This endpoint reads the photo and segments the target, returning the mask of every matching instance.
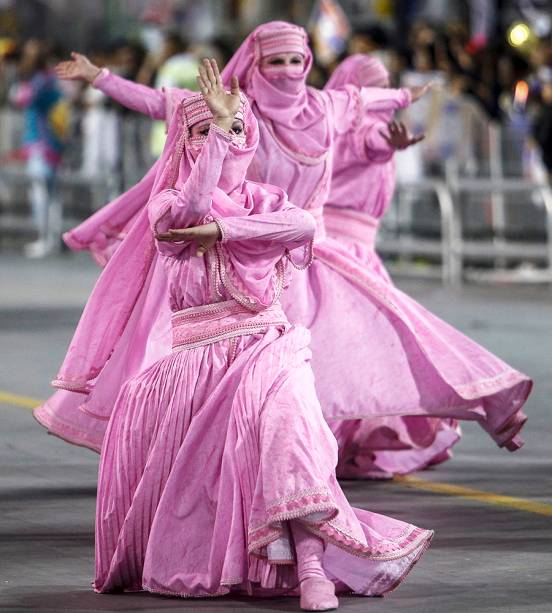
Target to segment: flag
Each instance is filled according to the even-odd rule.
[[[339,4],[336,0],[318,0],[318,1],[309,20],[309,24],[308,28],[311,35],[314,52],[319,63],[323,65],[328,65],[340,55],[347,48],[347,41],[351,30],[348,19]]]

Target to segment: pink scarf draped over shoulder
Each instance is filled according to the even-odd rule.
[[[66,390],[88,393],[92,390],[94,381],[103,370],[119,341],[135,308],[140,308],[141,298],[149,289],[158,291],[160,272],[159,259],[150,225],[150,209],[144,207],[99,278],[86,305],[61,367],[53,385]],[[259,310],[271,304],[278,298],[284,278],[285,263],[291,255],[280,252],[271,258],[260,258],[249,250],[245,242],[231,247],[217,245],[221,266],[220,274],[228,280],[231,295],[242,297],[252,310]],[[170,124],[167,141],[162,155],[148,175],[155,174],[149,200],[157,210],[177,182],[182,185],[191,172],[190,158],[185,154],[188,135],[185,113],[176,111]],[[217,187],[212,194],[212,215],[222,218],[243,216],[261,212],[277,211],[289,206],[285,192],[278,188],[253,184],[241,179],[241,186],[230,196]],[[247,100],[242,96],[247,138],[246,148],[231,160],[226,170],[235,179],[238,175],[244,177],[258,144],[258,126]],[[220,183],[226,178],[224,165]]]

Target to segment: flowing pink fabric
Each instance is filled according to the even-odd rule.
[[[433,533],[390,518],[350,507],[334,475],[338,449],[317,401],[310,361],[309,332],[289,324],[277,302],[286,280],[285,269],[293,251],[312,240],[316,225],[310,215],[288,204],[284,192],[243,181],[257,142],[256,122],[245,101],[246,147],[234,146],[231,137],[213,125],[197,159],[189,149],[185,100],[171,123],[167,144],[157,169],[150,200],[103,271],[84,312],[57,379],[57,384],[92,395],[122,343],[134,344],[125,332],[151,291],[160,296],[151,276],[163,271],[167,277],[164,299],[172,314],[174,350],[126,380],[113,406],[105,415],[108,424],[101,452],[96,519],[96,570],[94,588],[99,592],[144,590],[174,596],[216,596],[231,592],[265,595],[293,593],[299,581],[288,521],[300,521],[306,530],[324,540],[323,568],[338,585],[352,583],[347,589],[365,595],[384,594],[398,585],[427,547]],[[205,258],[195,258],[193,244],[156,242],[152,235],[176,227],[186,227],[216,221],[224,238]],[[216,186],[241,184],[228,194]]]
[[[393,284],[375,249],[375,242],[379,221],[389,206],[395,186],[395,166],[393,151],[380,135],[387,130],[387,123],[392,120],[392,114],[383,112],[368,112],[359,117],[356,127],[338,135],[334,142],[335,159],[330,194],[324,212],[327,235],[339,241],[374,274],[383,281]],[[409,416],[370,420],[356,420],[332,423],[331,427],[338,440],[340,451],[337,475],[358,478],[386,478],[419,470],[427,466],[444,461],[452,456],[450,449],[460,439],[460,428],[455,420]],[[357,54],[347,58],[335,69],[326,86],[331,89],[352,84],[358,86],[385,86],[389,79],[388,72],[380,60],[369,55]]]
[[[259,123],[259,146],[248,172],[248,178],[285,189],[294,204],[313,213],[320,224],[314,249],[315,259],[304,275],[296,275],[281,301],[290,321],[302,324],[311,329],[314,368],[319,396],[327,419],[384,418],[399,416],[419,416],[477,420],[499,445],[514,451],[521,443],[517,435],[526,418],[521,409],[531,389],[530,379],[509,366],[437,318],[366,267],[365,262],[333,238],[325,236],[321,212],[329,194],[333,162],[333,141],[336,136],[358,126],[364,112],[388,113],[408,105],[412,98],[407,90],[360,88],[349,85],[339,90],[317,91],[302,85],[307,92],[298,108],[291,107],[292,128],[278,122],[290,102],[288,91],[298,92],[297,78],[281,79],[279,88],[265,88],[264,80],[255,80],[260,62],[255,41],[266,31],[287,41],[288,32],[296,32],[296,27],[280,21],[259,27],[247,38],[223,72],[224,79],[237,74]],[[150,93],[112,75],[104,75],[99,86],[121,101],[133,99],[133,107],[144,112],[166,108],[160,92]],[[309,121],[312,116],[319,117],[320,104],[324,106],[323,127]],[[379,136],[372,131],[368,136],[377,142]],[[290,49],[297,50],[295,37]],[[351,362],[363,367],[350,369]],[[395,373],[403,375],[398,381]]]
[[[84,396],[80,394],[56,393],[42,406],[35,411],[35,418],[51,432],[67,440],[99,450],[103,429],[90,414],[105,416],[114,405],[114,392],[127,377],[136,373],[170,351],[170,331],[168,307],[161,299],[145,291],[145,296],[139,299],[147,304],[131,315],[123,339],[114,350],[110,366],[103,371],[94,385],[94,393]],[[263,119],[258,119],[260,136],[259,147],[248,172],[249,178],[292,190],[294,194],[294,204],[313,210],[319,210],[327,195],[331,166],[331,148],[318,157],[309,157],[310,150],[283,156],[281,141],[276,142]],[[144,208],[152,192],[158,168],[168,160],[162,158],[139,184],[96,213],[72,231],[64,235],[64,239],[72,249],[89,249],[97,261],[104,264],[112,257],[123,239],[140,219],[139,214]],[[356,120],[358,105],[363,104],[372,108],[400,108],[410,101],[409,93],[405,90],[360,90],[353,88],[343,92],[324,93],[309,88],[308,102],[314,105],[313,109],[307,108],[298,114],[297,122],[313,116],[322,120],[320,128],[314,121],[314,129],[325,135],[329,134],[331,125],[320,113],[322,103],[333,114],[338,114],[344,123]],[[153,118],[169,120],[182,99],[190,96],[191,92],[184,90],[156,90],[135,84],[104,70],[93,84],[124,105]],[[158,297],[163,295],[161,288],[166,279],[155,268],[148,283],[159,287]],[[131,351],[128,341],[133,337],[141,339],[140,350],[134,344]],[[144,232],[144,217],[134,232],[138,235]],[[305,260],[305,253],[296,256],[298,265]],[[176,135],[169,130],[168,141],[175,141]],[[300,145],[300,139],[295,136],[292,145]],[[286,175],[285,186],[274,181],[280,180]],[[74,410],[82,405],[89,413]],[[133,248],[129,246],[126,253],[131,257]],[[273,23],[269,29],[278,32]],[[250,36],[244,44],[244,48],[249,45]],[[305,46],[305,55],[311,52]]]
[[[308,327],[312,335],[313,364],[319,396],[326,418],[339,420],[361,418],[386,420],[400,416],[477,420],[499,445],[514,450],[522,443],[516,435],[526,419],[521,409],[531,389],[530,379],[509,366],[434,316],[365,265],[365,258],[358,257],[325,233],[319,212],[329,196],[330,178],[325,173],[341,162],[342,150],[334,151],[333,145],[339,134],[352,133],[345,160],[365,152],[380,161],[392,156],[379,132],[397,109],[410,103],[410,97],[402,90],[374,89],[347,85],[342,89],[317,92],[327,104],[326,131],[317,126],[311,132],[308,122],[294,128],[292,123],[285,130],[285,140],[272,126],[289,100],[286,94],[254,78],[261,73],[262,40],[264,32],[279,33],[284,41],[287,32],[297,27],[281,22],[274,22],[259,27],[245,40],[223,72],[223,79],[237,73],[260,125],[260,145],[249,173],[249,177],[278,185],[285,189],[293,203],[314,213],[321,226],[314,248],[314,261],[304,275],[296,275],[281,302],[289,318]],[[348,196],[339,202],[359,202],[368,190],[374,191],[373,184],[359,184],[358,176],[349,174],[343,187]],[[309,156],[302,144],[321,134],[332,134],[332,148],[320,158]],[[376,437],[381,449],[391,450],[404,447],[396,428],[384,429]],[[403,421],[403,438],[418,439],[420,450],[436,440],[435,429],[428,426],[415,438],[408,421]],[[300,108],[290,107],[290,117],[304,117],[308,97],[300,97]],[[450,445],[458,436],[453,430],[442,446]],[[365,120],[368,112],[376,114],[380,122]],[[351,370],[351,363],[363,366]]]

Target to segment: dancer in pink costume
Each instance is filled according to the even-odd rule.
[[[335,589],[367,595],[380,595],[396,587],[425,550],[433,533],[380,515],[351,508],[336,480],[337,446],[318,403],[309,361],[308,330],[290,325],[277,299],[286,282],[288,262],[308,263],[315,225],[311,216],[291,205],[282,189],[243,180],[258,143],[258,124],[235,78],[231,93],[226,93],[214,62],[201,70],[201,95],[188,98],[176,107],[164,152],[156,168],[151,198],[103,272],[89,300],[55,384],[86,393],[123,339],[130,313],[139,308],[142,295],[158,289],[151,286],[152,274],[162,268],[168,280],[165,297],[172,313],[172,352],[124,383],[110,417],[101,453],[96,524],[96,592],[145,590],[165,595],[196,597],[240,593],[261,596],[299,593],[303,610],[328,610],[338,607]]]
[[[407,90],[375,89],[347,85],[341,90],[330,89],[320,92],[305,85],[312,58],[304,29],[276,21],[259,27],[245,40],[226,67],[223,75],[237,74],[242,88],[250,100],[261,130],[260,146],[249,172],[251,178],[279,185],[286,190],[292,202],[311,212],[319,222],[314,248],[314,261],[304,275],[296,275],[281,302],[290,321],[301,323],[310,329],[312,336],[313,366],[319,398],[327,419],[382,418],[401,416],[421,416],[477,420],[500,445],[514,451],[522,444],[517,435],[526,418],[521,409],[531,389],[530,380],[434,316],[369,268],[344,245],[326,235],[321,213],[328,197],[333,166],[333,144],[337,135],[353,130],[362,130],[359,120],[365,112],[390,112],[411,103],[411,95]],[[381,436],[372,443],[391,450],[398,441]]]
[[[313,214],[318,222],[313,263],[304,275],[297,275],[281,301],[288,318],[311,329],[314,368],[319,396],[326,419],[384,418],[399,416],[422,416],[477,420],[499,445],[515,451],[522,443],[517,435],[526,418],[521,409],[531,389],[531,381],[422,308],[417,303],[371,271],[344,246],[326,235],[321,214],[329,193],[334,138],[356,124],[361,109],[375,111],[395,110],[411,103],[411,91],[349,86],[341,90],[318,91],[305,85],[312,58],[304,29],[282,22],[274,22],[258,27],[240,47],[222,75],[237,74],[259,123],[260,144],[247,176],[252,179],[278,185],[287,191],[292,202]],[[174,108],[174,92],[155,92],[93,68],[96,86],[125,105],[160,119]],[[112,210],[107,209],[72,232],[71,239],[83,249],[92,246],[101,232],[105,235],[124,229],[109,223]],[[128,222],[145,203],[123,199],[126,205],[118,216]],[[380,443],[390,449],[396,442],[382,439]]]
[[[83,400],[80,394],[68,391],[58,392],[34,412],[36,419],[51,432],[71,442],[99,450],[105,427],[105,419],[113,405],[113,394],[125,379],[141,370],[170,351],[170,321],[157,296],[162,294],[163,277],[156,274],[153,282],[160,286],[158,292],[146,296],[144,308],[131,319],[127,334],[141,341],[141,351],[121,349],[115,354],[110,366],[95,383],[93,393]],[[297,108],[305,107],[298,120],[306,123],[305,136],[315,147],[317,140],[322,140],[320,157],[313,160],[290,161],[289,176],[294,180],[287,187],[293,190],[297,203],[305,208],[316,208],[319,212],[326,197],[331,167],[331,144],[333,131],[325,116],[335,112],[355,120],[357,106],[362,103],[364,107],[396,109],[410,101],[411,95],[408,90],[361,90],[352,87],[346,92],[325,93],[308,88],[308,100],[299,90],[299,103],[289,94],[284,101],[290,105],[289,114],[297,114]],[[105,265],[129,230],[146,203],[153,187],[156,169],[154,168],[134,187],[70,232],[64,235],[65,242],[74,250],[88,249],[100,265]],[[87,80],[124,105],[156,119],[165,119],[168,123],[181,98],[192,95],[191,91],[172,89],[155,90],[126,80],[91,64],[85,56],[73,53],[71,61],[60,64],[57,70],[59,78]],[[304,78],[312,60],[304,29],[278,22],[257,29],[270,34],[291,30],[293,49],[308,53],[309,66],[300,68],[299,88],[305,91]],[[273,142],[272,136],[266,131],[265,123],[261,121],[261,149],[265,147],[258,163],[252,162],[256,169],[254,178],[270,183],[270,178],[258,174],[266,165],[267,156],[277,155],[274,164],[285,163],[287,159]],[[267,73],[279,68],[276,64],[266,66]],[[315,132],[309,140],[309,125]],[[245,46],[252,45],[250,37]],[[299,55],[302,64],[305,56]]]
[[[424,135],[410,136],[401,124],[394,124],[392,113],[382,111],[362,113],[353,127],[337,135],[334,142],[334,158],[331,191],[324,209],[324,220],[327,234],[342,244],[375,275],[387,283],[393,283],[375,250],[375,240],[380,219],[388,209],[395,186],[395,151],[414,145],[422,139]],[[332,423],[331,427],[338,441],[340,452],[337,472],[340,476],[381,478],[408,473],[447,460],[452,454],[449,449],[460,439],[460,429],[456,421],[422,417],[391,417],[374,420],[351,420]],[[372,87],[389,87],[389,73],[380,59],[364,54],[356,54],[344,60],[335,70],[325,86],[329,89],[338,89],[350,85]],[[393,442],[397,448],[390,452]]]

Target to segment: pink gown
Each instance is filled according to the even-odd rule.
[[[433,533],[400,521],[350,507],[336,479],[337,446],[317,401],[308,345],[310,333],[302,327],[290,325],[277,300],[286,282],[287,263],[313,239],[315,224],[310,216],[289,204],[281,189],[236,180],[248,166],[255,143],[255,121],[251,112],[245,114],[248,149],[232,148],[230,135],[213,126],[194,164],[188,154],[186,108],[183,104],[182,118],[176,117],[185,141],[170,139],[155,180],[152,197],[99,279],[57,379],[57,385],[83,390],[108,363],[114,345],[120,341],[135,285],[148,293],[147,278],[161,266],[167,277],[167,299],[171,311],[172,351],[125,382],[110,414],[100,459],[96,528],[96,592],[145,590],[164,595],[190,597],[217,596],[232,592],[263,596],[296,593],[298,582],[293,541],[290,537],[289,520],[297,521],[324,541],[323,569],[338,589],[366,595],[381,595],[397,586],[426,549]],[[223,238],[204,258],[193,257],[193,245],[154,242],[151,234],[212,221],[218,224]],[[135,241],[140,248],[132,262],[126,260],[125,248]],[[115,284],[119,273],[130,291],[121,296]],[[88,338],[101,336],[102,344],[91,348]],[[235,184],[229,195],[219,186]],[[152,232],[145,231],[149,215]]]
[[[336,136],[334,143],[334,160],[331,189],[324,211],[324,221],[327,234],[341,243],[372,273],[391,285],[391,279],[375,250],[375,242],[379,221],[389,207],[395,186],[395,170],[394,151],[380,133],[387,133],[387,125],[394,117],[388,112],[369,112],[359,116],[355,126]],[[373,420],[351,420],[331,423],[332,430],[337,438],[340,451],[337,472],[339,476],[378,478],[411,472],[445,460],[451,456],[450,448],[460,439],[460,429],[456,421],[422,417],[390,417]],[[366,86],[378,85],[389,77],[381,61],[368,55],[358,54],[349,57],[337,67],[326,85],[327,89],[335,89],[350,84]]]
[[[243,43],[223,72],[224,80],[236,73],[259,122],[260,145],[248,172],[248,178],[284,188],[293,203],[314,215],[318,224],[312,264],[303,275],[296,275],[281,302],[289,320],[309,328],[318,396],[327,420],[383,419],[400,416],[414,416],[477,420],[499,446],[514,450],[522,444],[517,434],[527,418],[521,410],[530,392],[533,382],[427,311],[380,276],[372,273],[347,247],[326,234],[322,213],[329,194],[333,160],[333,139],[357,124],[360,110],[376,112],[397,110],[411,103],[409,91],[348,86],[341,90],[317,91],[304,85],[312,59],[304,30],[280,21],[258,27]],[[94,85],[126,106],[159,119],[167,116],[167,109],[173,109],[174,92],[156,91],[128,82],[104,71]],[[70,233],[70,238],[83,249],[93,246],[99,237],[125,229],[146,202],[123,197],[119,214],[112,204]],[[303,73],[278,81],[266,78],[259,68],[263,52],[300,51],[308,58]],[[59,404],[49,411],[49,421],[41,420],[51,430],[60,432],[57,417],[65,419],[67,412]],[[391,450],[398,445],[393,433],[387,438],[384,432],[377,442],[382,450]],[[111,216],[125,220],[116,227],[110,223]]]

